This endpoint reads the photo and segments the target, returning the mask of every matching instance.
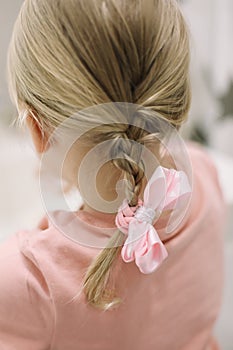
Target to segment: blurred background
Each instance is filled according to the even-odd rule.
[[[233,208],[233,45],[232,41],[233,33],[233,0],[182,0],[181,5],[189,25],[191,34],[192,56],[191,72],[193,91],[193,102],[189,122],[183,127],[183,134],[185,138],[192,139],[205,145],[218,168],[220,181],[227,203],[227,222],[225,236],[225,255],[226,277],[224,297],[221,314],[216,326],[216,334],[223,350],[233,350],[233,344]],[[7,50],[14,22],[23,0],[0,1],[0,154],[0,242],[2,242],[10,235],[21,228],[32,228],[43,214],[43,207],[41,201],[37,173],[38,161],[34,153],[30,138],[25,130],[18,130],[10,125],[16,116],[16,112],[10,102],[7,89],[6,76],[6,62]]]

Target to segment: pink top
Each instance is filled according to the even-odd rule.
[[[83,277],[92,259],[99,253],[98,249],[81,246],[62,234],[46,218],[36,230],[19,232],[0,246],[0,350],[7,350],[159,350],[210,350],[219,348],[212,337],[212,330],[220,308],[223,284],[223,229],[225,208],[215,169],[207,154],[198,146],[189,146],[193,168],[194,184],[190,208],[180,228],[167,240],[160,234],[168,252],[168,257],[154,273],[147,275],[141,273],[134,263],[126,263],[119,257],[115,271],[115,289],[123,301],[119,308],[111,311],[104,312],[96,309],[86,303],[84,295],[80,294],[76,301],[71,299],[79,293]],[[77,214],[83,221],[78,230],[93,230],[98,234],[95,226],[103,227],[109,224],[105,214],[97,216],[80,210]],[[68,220],[70,213],[62,213]]]

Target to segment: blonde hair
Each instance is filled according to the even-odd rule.
[[[25,0],[15,26],[9,50],[8,60],[9,84],[11,95],[16,104],[21,104],[27,108],[35,111],[43,128],[57,126],[79,110],[95,105],[111,102],[127,102],[137,104],[165,119],[178,128],[186,118],[190,107],[189,62],[190,56],[188,30],[176,0]],[[96,137],[91,141],[97,143],[110,138],[115,142],[111,151],[114,157],[112,162],[124,175],[128,182],[127,198],[132,206],[137,203],[144,176],[143,163],[141,159],[136,159],[135,153],[126,141],[133,140],[144,145],[154,142],[153,134],[143,131],[143,122],[141,127],[112,124],[96,130]],[[105,292],[111,269],[120,251],[120,245],[123,241],[123,234],[118,230],[107,246],[90,266],[85,277],[84,288],[88,301],[95,306],[105,309],[121,301],[113,296],[106,297]],[[95,121],[90,119],[89,124]]]

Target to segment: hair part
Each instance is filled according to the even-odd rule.
[[[65,0],[25,0],[15,26],[9,50],[8,61],[9,88],[14,102],[36,112],[39,119],[44,128],[56,127],[78,111],[91,106],[111,102],[124,102],[137,104],[141,106],[178,127],[185,121],[189,110],[191,98],[189,76],[189,66],[190,56],[188,32],[185,21],[176,0]],[[133,146],[132,141],[141,144],[153,143],[153,135],[143,131],[143,123],[147,121],[144,115],[141,129],[131,126],[117,131],[115,125],[110,126],[110,132],[103,127],[98,134],[98,142],[111,138],[114,142],[111,151],[114,158],[112,163],[123,173],[128,185],[126,195],[131,205],[136,205],[144,176],[143,162],[140,157],[140,151]],[[105,309],[119,302],[119,299],[105,300],[104,294],[113,264],[120,252],[120,247],[114,245],[122,242],[122,232],[117,232],[108,245],[99,255],[89,268],[84,281],[84,288],[88,301],[93,305]],[[88,123],[95,125],[94,117],[90,116]],[[79,126],[88,121],[80,118]]]

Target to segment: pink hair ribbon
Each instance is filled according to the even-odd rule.
[[[126,198],[118,211],[116,218],[116,224],[120,231],[126,234],[127,238],[123,246],[121,253],[122,259],[126,262],[135,262],[141,272],[145,274],[149,274],[156,270],[167,257],[168,253],[165,246],[161,240],[153,224],[160,216],[163,211],[168,210],[172,210],[178,207],[183,207],[184,201],[191,192],[191,188],[186,174],[182,171],[177,171],[173,169],[169,169],[159,166],[153,174],[151,178],[148,182],[144,191],[143,200],[138,200],[138,205],[134,207],[130,207]]]

